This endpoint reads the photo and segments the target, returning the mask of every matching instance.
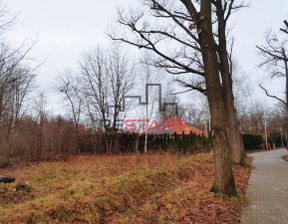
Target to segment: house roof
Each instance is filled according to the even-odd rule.
[[[189,135],[191,132],[196,134],[197,135],[202,135],[206,136],[205,132],[193,126],[190,126],[184,123],[179,119],[179,120],[170,121],[164,124],[165,125],[163,129],[163,125],[155,126],[149,129],[148,128],[148,133],[151,134],[155,135],[170,134],[174,134],[181,135],[184,133],[185,135]]]

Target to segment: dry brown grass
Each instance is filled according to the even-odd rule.
[[[11,192],[15,188],[15,184],[8,185],[10,192],[0,196],[0,223],[109,223],[229,223],[238,223],[241,210],[247,201],[243,198],[247,185],[250,168],[234,167],[233,170],[239,195],[238,197],[230,198],[218,194],[214,194],[209,191],[212,185],[213,177],[213,163],[212,154],[187,155],[183,156],[170,154],[133,155],[103,156],[84,156],[74,157],[66,162],[45,162],[16,169],[0,169],[0,175],[14,175],[18,181],[28,181],[32,187],[32,193],[28,195]]]

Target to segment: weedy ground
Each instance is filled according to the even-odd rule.
[[[234,166],[233,171],[238,193],[237,197],[228,198],[223,195],[209,192],[213,182],[213,154],[186,155],[164,154],[94,156],[83,156],[73,157],[65,162],[46,162],[15,168],[0,169],[0,176],[7,175],[14,175],[17,181],[28,181],[32,188],[32,193],[14,192],[15,184],[7,184],[9,191],[4,194],[0,194],[0,223],[140,223],[238,223],[242,208],[246,205],[247,201],[244,197],[250,171],[249,167]],[[246,161],[251,164],[251,158]]]

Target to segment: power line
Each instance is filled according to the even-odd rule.
[[[78,60],[78,58],[76,57],[71,53],[65,49],[60,46],[59,46],[51,40],[46,36],[40,33],[40,31],[36,31],[36,29],[35,29],[29,25],[25,24],[27,23],[19,22],[22,24],[27,28],[32,31],[36,33],[38,33],[39,36],[48,42],[53,46],[60,51],[61,51],[67,55],[68,56],[74,59],[74,60]]]
[[[41,72],[36,72],[39,74],[48,78],[53,79],[53,80],[58,82],[59,80],[56,78],[52,76],[40,71]]]

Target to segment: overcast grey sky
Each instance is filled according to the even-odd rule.
[[[246,9],[241,10],[232,18],[235,24],[235,28],[234,33],[236,43],[234,52],[239,63],[241,67],[249,76],[255,87],[258,88],[257,82],[258,84],[260,82],[262,77],[267,77],[267,73],[265,74],[262,69],[257,70],[256,66],[259,62],[256,48],[254,46],[259,45],[264,42],[264,33],[267,29],[272,28],[276,30],[284,26],[283,20],[288,19],[288,0],[251,0],[245,2],[249,2],[250,7]],[[279,92],[278,82],[275,82],[276,89],[274,85],[269,86],[269,90],[271,87],[271,91]],[[268,79],[266,79],[266,86],[268,87],[269,83],[270,83]],[[261,94],[262,98],[264,95]],[[283,81],[279,82],[282,83]]]
[[[124,7],[129,3],[135,3],[135,0],[108,0],[106,1],[86,0],[8,0],[8,5],[10,9],[10,14],[19,13],[16,24],[13,29],[6,34],[10,43],[20,44],[24,39],[31,43],[38,35],[38,40],[31,55],[37,62],[46,62],[39,70],[39,76],[37,79],[40,89],[46,89],[46,92],[51,92],[54,84],[57,71],[62,71],[66,68],[75,68],[76,62],[80,55],[98,44],[109,45],[109,38],[104,34],[115,13],[115,8],[118,4]],[[235,37],[235,54],[238,62],[244,72],[248,74],[255,89],[261,77],[267,77],[267,75],[261,71],[256,69],[257,61],[257,52],[255,46],[263,41],[263,34],[266,29],[270,27],[280,28],[283,24],[283,20],[288,18],[288,0],[246,0],[250,5],[250,7],[242,10],[233,16],[233,20],[235,27],[233,32]],[[279,93],[281,82],[276,82],[268,88]],[[52,107],[56,110],[61,110],[56,102]],[[255,90],[262,99],[265,94],[261,94],[259,90]],[[266,87],[270,82],[266,80]]]

